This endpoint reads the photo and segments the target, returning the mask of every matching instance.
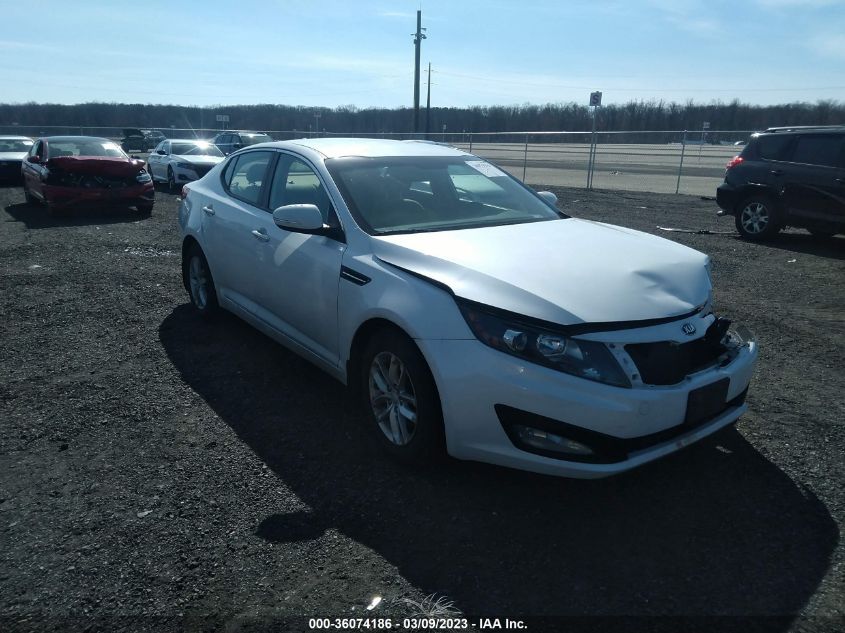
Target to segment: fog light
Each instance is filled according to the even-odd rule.
[[[538,449],[573,455],[591,455],[595,453],[587,446],[581,443],[559,435],[531,427],[520,425],[514,425],[514,429],[520,441],[528,446]]]

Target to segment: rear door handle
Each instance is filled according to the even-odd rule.
[[[845,183],[845,178],[835,178],[836,182],[843,183]]]
[[[770,173],[777,176],[782,175],[782,170],[771,170]]]
[[[270,239],[268,234],[262,229],[256,229],[251,232],[254,237],[260,241],[266,242]]]
[[[207,215],[211,216],[215,215],[215,211],[213,210],[212,206],[208,205],[202,207],[203,212]]]

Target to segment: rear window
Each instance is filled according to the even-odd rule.
[[[771,135],[767,136],[760,136],[757,140],[757,150],[759,157],[764,160],[785,160],[787,151],[791,141],[794,140],[794,136],[788,135]]]
[[[798,137],[790,162],[834,167],[840,164],[844,137],[831,135],[809,135]]]

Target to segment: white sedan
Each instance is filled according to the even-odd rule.
[[[392,454],[410,460],[426,460],[444,449],[452,456],[556,475],[598,478],[621,472],[678,450],[736,421],[746,409],[745,397],[759,350],[749,331],[713,314],[708,256],[674,242],[621,227],[571,218],[557,210],[553,193],[536,193],[492,164],[463,151],[430,143],[336,138],[258,144],[233,154],[201,181],[185,186],[178,219],[182,241],[183,281],[195,308],[204,316],[225,308],[358,391],[375,437]]]
[[[147,160],[147,169],[154,182],[166,182],[171,192],[188,182],[201,178],[224,159],[222,152],[210,142],[187,139],[167,139],[160,142],[149,156]]]

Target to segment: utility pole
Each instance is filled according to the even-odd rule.
[[[431,86],[431,64],[429,61],[428,68],[427,95],[426,111],[425,132],[425,138],[429,140],[430,128],[430,108]]]
[[[420,84],[420,61],[421,41],[427,37],[422,31],[426,30],[421,27],[421,10],[417,10],[417,29],[414,35],[415,55],[415,69],[414,92],[414,132],[419,133],[419,118]]]
[[[319,137],[319,120],[322,114],[318,113],[314,113],[315,123],[315,136]]]

